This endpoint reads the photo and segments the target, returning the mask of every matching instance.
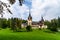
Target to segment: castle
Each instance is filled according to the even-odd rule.
[[[33,29],[38,29],[39,28],[44,29],[42,28],[47,28],[47,25],[44,25],[44,20],[42,16],[41,19],[39,22],[32,21],[32,17],[30,11],[29,12],[29,17],[28,15],[27,23],[22,24],[23,28],[25,26],[26,27],[28,25],[32,26]]]

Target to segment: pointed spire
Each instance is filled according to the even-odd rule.
[[[29,17],[31,17],[31,11],[29,7]]]
[[[41,16],[41,21],[44,21],[43,16]]]
[[[29,13],[29,17],[31,17],[30,11]]]
[[[29,16],[31,16],[31,12],[29,7]]]
[[[29,14],[28,19],[32,19],[30,7],[29,9]]]

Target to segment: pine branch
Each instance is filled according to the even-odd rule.
[[[24,1],[25,0],[19,0],[20,6],[22,6],[22,5]]]
[[[14,14],[10,11],[11,10],[7,8],[7,9],[10,14]]]
[[[10,4],[14,4],[16,0],[9,0]]]

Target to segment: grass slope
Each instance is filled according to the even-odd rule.
[[[0,30],[0,40],[60,40],[60,34],[58,33],[48,33],[41,30],[35,30],[31,32],[12,32],[11,30],[7,29],[2,29],[4,30]]]

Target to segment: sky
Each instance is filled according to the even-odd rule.
[[[31,20],[36,21],[37,21],[41,20],[41,16],[43,16],[44,20],[50,20],[55,18],[59,18],[57,17],[60,16],[60,0],[24,0],[24,2],[22,6],[19,6],[19,1],[17,0],[16,1],[13,5],[12,4],[10,8],[9,8],[13,14],[9,14],[5,9],[4,14],[5,12],[4,17],[5,18],[9,18],[14,17],[21,18],[27,20],[29,14],[29,10],[30,8],[31,15],[33,19]],[[1,0],[2,2],[10,4],[8,1],[9,0]]]

